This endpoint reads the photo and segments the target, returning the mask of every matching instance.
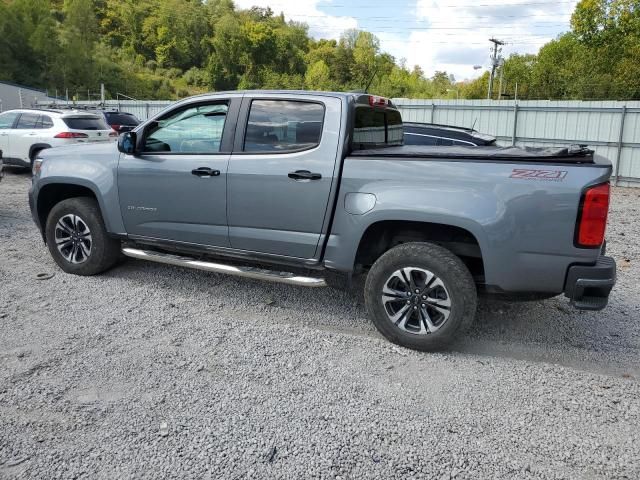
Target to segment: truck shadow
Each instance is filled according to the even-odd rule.
[[[481,298],[475,323],[469,332],[450,347],[451,351],[462,354],[555,363],[597,373],[624,374],[640,377],[640,348],[636,325],[629,321],[629,313],[633,308],[614,295],[610,306],[602,312],[588,312],[573,310],[563,296],[543,301],[510,303]],[[264,322],[303,326],[353,335],[381,338],[368,318],[361,292],[343,292],[327,288],[311,289],[177,268],[140,261],[131,260],[107,275],[117,277],[123,277],[145,284],[147,288],[162,289],[168,298],[181,298],[189,302],[198,302],[197,294],[204,294],[208,302],[219,311],[242,309],[247,317],[259,319]]]
[[[598,312],[579,311],[572,308],[565,297],[559,296],[548,300],[532,302],[509,303],[485,299],[480,301],[476,320],[468,335],[461,338],[452,345],[452,350],[462,353],[544,362],[562,365],[597,373],[630,375],[640,379],[640,345],[635,323],[631,321],[630,312],[635,308],[612,295],[611,303],[604,311]]]

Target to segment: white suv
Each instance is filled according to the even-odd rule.
[[[108,126],[103,118],[94,114],[73,110],[67,111],[59,110],[17,109],[0,113],[0,149],[3,153],[4,164],[31,167],[38,152],[46,148],[79,143],[113,141],[117,139],[117,133]]]

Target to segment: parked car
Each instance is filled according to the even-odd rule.
[[[493,136],[481,133],[471,128],[459,127],[455,126],[413,122],[405,122],[403,125],[405,145],[419,145],[452,146],[456,145],[465,146],[486,146],[495,145],[497,139]]]
[[[13,165],[31,168],[36,157],[40,151],[47,148],[79,143],[108,142],[114,143],[117,135],[105,122],[102,118],[94,114],[75,111],[28,109],[17,109],[0,113],[0,148],[3,152],[5,165]]]
[[[184,100],[119,137],[118,143],[53,149],[40,152],[29,197],[32,215],[55,262],[67,273],[92,276],[115,266],[122,253],[130,257],[186,267],[305,286],[349,286],[354,275],[366,274],[364,289],[366,307],[376,328],[391,341],[423,351],[441,348],[466,329],[475,317],[477,292],[548,297],[564,293],[576,309],[604,309],[615,280],[615,261],[603,255],[612,163],[589,150],[403,146],[401,114],[387,98],[351,93],[268,91],[211,93]]]
[[[119,134],[131,130],[141,123],[133,114],[116,110],[95,110],[95,113],[103,116],[107,124],[115,131]]]

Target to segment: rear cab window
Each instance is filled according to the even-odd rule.
[[[106,124],[104,120],[96,116],[74,116],[72,117],[63,117],[62,119],[67,126],[71,129],[76,130],[110,130],[110,127]]]
[[[365,95],[358,98],[356,102],[353,124],[352,149],[380,148],[381,147],[402,145],[404,137],[401,113],[394,107],[390,100],[380,97]]]
[[[307,150],[318,146],[321,140],[324,118],[325,108],[322,103],[309,101],[287,100],[257,100],[252,100],[247,123],[245,134],[243,151],[255,153],[283,153]]]

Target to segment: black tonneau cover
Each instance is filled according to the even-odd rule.
[[[361,150],[355,150],[351,153],[351,157],[383,157],[423,159],[431,159],[435,158],[454,159],[486,160],[497,161],[501,160],[508,161],[567,163],[594,163],[594,151],[582,146],[574,146],[562,148],[554,147],[541,148],[537,147],[510,147],[488,146],[479,147],[469,146],[438,146],[407,145],[403,146]]]

